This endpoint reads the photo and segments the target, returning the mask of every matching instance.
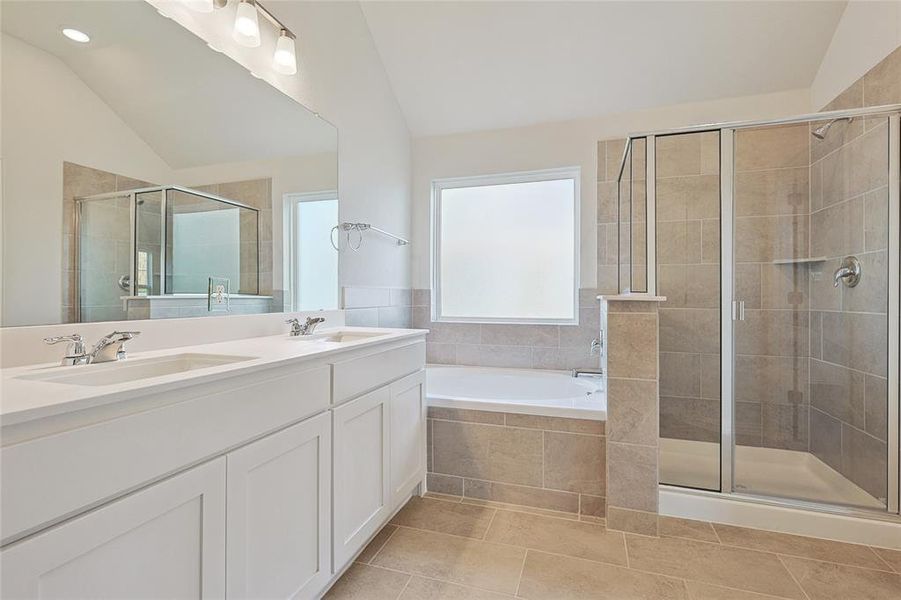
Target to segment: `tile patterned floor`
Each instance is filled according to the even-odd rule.
[[[330,600],[498,600],[514,598],[533,600],[605,599],[628,600],[901,600],[901,551],[891,550],[696,521],[662,517],[659,539],[610,531],[601,523],[584,522],[559,514],[519,507],[430,495],[425,498],[413,498],[375,538],[326,596]]]

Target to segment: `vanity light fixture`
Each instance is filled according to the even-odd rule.
[[[235,41],[244,46],[252,48],[261,46],[261,37],[257,9],[253,0],[240,0],[237,6],[236,16],[233,31],[233,37]]]
[[[73,41],[80,43],[86,43],[90,42],[90,37],[85,33],[79,30],[71,28],[64,28],[61,32],[64,36]]]
[[[295,40],[293,34],[283,27],[280,31],[273,57],[273,68],[281,74],[290,75],[296,74],[297,70],[296,57]]]

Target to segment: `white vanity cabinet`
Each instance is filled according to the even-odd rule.
[[[333,410],[334,448],[333,456],[334,474],[333,556],[335,573],[340,570],[381,526],[389,515],[390,501],[389,482],[389,403],[391,399],[390,386],[386,386],[338,406]]]
[[[425,473],[425,373],[421,368],[414,373],[334,408],[334,514],[333,518],[334,538],[334,571],[339,571],[382,526],[387,519],[423,480]]]
[[[0,596],[11,599],[54,598],[221,598],[225,596],[226,500],[226,458],[221,457],[167,479],[5,548],[2,553],[2,582]]]
[[[227,598],[233,599],[284,598],[311,598],[324,587],[331,577],[330,560],[331,518],[331,417],[326,412],[227,454]]]

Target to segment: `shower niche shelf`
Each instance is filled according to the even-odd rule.
[[[822,256],[817,257],[799,258],[780,259],[774,260],[773,259],[772,264],[777,265],[801,265],[806,264],[821,263],[826,261],[828,257]]]

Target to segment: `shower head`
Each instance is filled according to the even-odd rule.
[[[846,121],[850,124],[854,119],[850,117],[844,117],[831,120],[821,125],[812,131],[811,134],[818,139],[823,140],[826,136],[829,130],[836,122],[841,121]]]

